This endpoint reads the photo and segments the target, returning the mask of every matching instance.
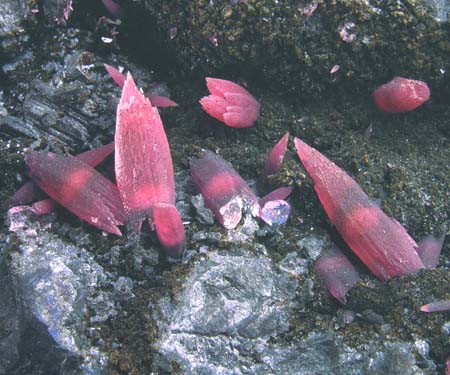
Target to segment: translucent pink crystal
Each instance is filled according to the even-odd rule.
[[[445,233],[438,238],[431,235],[427,236],[420,241],[419,240],[418,247],[417,251],[419,256],[427,269],[433,269],[437,266],[439,259],[440,254],[442,249],[445,237]]]
[[[210,151],[204,150],[199,159],[192,159],[190,163],[193,183],[203,196],[206,207],[212,210],[220,224],[228,229],[232,229],[236,227],[241,219],[243,209],[249,210],[255,217],[259,211],[259,207],[256,196],[244,180],[239,175],[227,161]]]

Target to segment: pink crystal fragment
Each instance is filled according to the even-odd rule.
[[[202,98],[200,101],[203,110],[213,117],[231,127],[240,128],[244,128],[252,126],[259,117],[260,104],[247,90],[233,82],[226,80],[207,77],[206,82],[211,95]]]
[[[130,226],[135,232],[139,233],[144,219],[148,218],[151,228],[155,228],[158,236],[162,240],[162,244],[170,256],[180,256],[183,250],[184,242],[184,228],[175,205],[175,186],[172,160],[169,146],[162,122],[157,109],[150,102],[139,90],[129,72],[122,91],[121,99],[118,106],[115,139],[115,167],[117,183]],[[167,237],[169,233],[174,242]]]
[[[54,211],[56,204],[56,203],[53,199],[49,198],[46,199],[42,200],[41,200],[32,204],[31,208],[33,212],[39,215],[43,215],[48,214]]]
[[[373,98],[376,105],[381,111],[389,113],[398,113],[411,111],[418,107],[428,100],[430,96],[430,90],[425,82],[401,77],[396,77],[389,82],[377,88],[373,94]]]
[[[206,207],[212,210],[220,224],[227,229],[232,229],[236,227],[242,218],[242,209],[250,211],[253,216],[257,216],[259,211],[259,207],[256,196],[244,180],[238,174],[229,163],[219,156],[210,151],[204,150],[199,159],[192,159],[190,163],[193,183],[203,196]]]
[[[287,148],[289,136],[288,131],[277,143],[273,148],[270,153],[266,162],[265,166],[261,175],[261,180],[266,180],[268,176],[277,173],[281,167]]]
[[[300,140],[296,138],[295,143],[298,155],[314,183],[314,188],[328,216],[346,242],[352,250],[376,276],[385,281],[393,277],[415,272],[424,266],[416,251],[418,246],[400,223],[386,215],[379,206],[373,203],[357,183],[346,173],[323,155]]]
[[[344,254],[334,243],[330,248],[325,251],[316,261],[314,264],[314,268],[318,274],[322,277],[329,292],[334,297],[342,304],[346,304],[346,293],[355,286],[360,279],[359,275],[351,263]]]
[[[114,1],[112,0],[102,0],[102,2],[108,11],[111,15],[117,18],[120,18],[122,15],[122,9],[120,5]]]
[[[178,106],[178,104],[169,98],[163,96],[155,95],[148,95],[148,97],[152,105],[160,108],[169,107],[173,107]]]
[[[289,203],[283,200],[270,200],[264,204],[259,213],[259,217],[267,224],[271,226],[274,225],[281,225],[285,223],[288,219],[290,215],[291,209]]]
[[[208,37],[208,39],[213,45],[217,47],[218,45],[218,40],[217,36],[213,35],[212,35]]]
[[[90,166],[74,157],[67,157],[47,152],[27,151],[25,159],[30,171],[30,175],[36,184],[54,200],[85,221],[99,228],[114,234],[121,235],[120,231],[116,226],[124,223],[125,219],[120,197],[116,186]]]
[[[177,35],[178,31],[178,28],[175,26],[174,26],[169,29],[169,37],[170,39],[174,39]]]
[[[423,263],[427,269],[432,269],[436,268],[443,245],[445,237],[445,233],[438,238],[431,235],[427,236],[420,241],[419,240],[417,252]]]
[[[274,190],[259,200],[259,203],[262,208],[267,202],[275,200],[286,200],[292,192],[293,188],[294,187],[281,187]]]
[[[118,86],[122,88],[125,82],[126,76],[117,69],[110,65],[106,64],[104,64],[104,66],[107,71],[110,75],[113,80],[115,81]]]
[[[439,301],[433,302],[425,305],[420,308],[420,311],[429,313],[430,312],[436,312],[449,311],[450,309],[450,300],[441,300]]]

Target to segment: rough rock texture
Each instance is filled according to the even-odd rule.
[[[385,0],[361,1],[357,0],[259,1],[216,1],[202,0],[189,2],[179,1],[128,0],[123,2],[125,7],[134,2],[149,12],[146,21],[153,34],[156,23],[160,38],[172,48],[172,53],[178,64],[187,71],[196,70],[202,75],[243,72],[248,76],[257,76],[272,87],[281,86],[302,96],[323,95],[325,89],[335,88],[358,89],[366,90],[386,81],[397,75],[425,80],[435,89],[448,87],[450,41],[445,2],[420,0],[409,1]]]
[[[306,338],[288,343],[278,341],[280,336],[290,329],[290,324],[296,324],[290,319],[294,310],[307,303],[308,283],[301,284],[280,266],[275,264],[260,251],[257,255],[235,248],[223,253],[212,252],[193,264],[193,268],[173,302],[168,296],[161,299],[155,316],[159,330],[159,338],[156,345],[159,353],[155,361],[155,373],[164,373],[213,374],[233,375],[244,374],[273,374],[302,375],[331,373],[344,375],[359,374],[432,374],[435,368],[432,362],[420,368],[413,352],[418,349],[411,344],[374,341],[366,347],[352,348],[344,344],[342,338],[335,334],[310,332]]]
[[[47,373],[80,374],[101,374],[106,372],[107,358],[101,347],[101,343],[95,343],[95,323],[103,322],[116,314],[116,309],[113,295],[101,290],[112,285],[112,280],[109,274],[95,262],[91,254],[84,249],[62,240],[56,235],[48,233],[45,228],[52,224],[34,220],[30,210],[25,209],[10,213],[8,217],[10,228],[17,236],[8,236],[8,244],[1,249],[1,277],[4,281],[2,288],[3,298],[1,331],[8,334],[3,336],[0,345],[6,349],[1,351],[1,374]]]
[[[4,1],[0,2],[0,59],[3,53],[10,53],[22,43],[29,39],[25,31],[22,25],[23,21],[26,19],[29,10],[25,0],[16,0],[14,1]]]

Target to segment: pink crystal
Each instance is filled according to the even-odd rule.
[[[236,227],[241,219],[243,209],[249,210],[255,217],[259,211],[259,207],[256,196],[244,180],[238,174],[229,163],[219,156],[209,151],[204,150],[199,159],[192,159],[190,163],[193,183],[203,196],[206,207],[212,210],[220,224],[227,229],[232,229]]]
[[[418,246],[399,222],[387,216],[380,207],[372,202],[358,184],[346,173],[323,155],[300,140],[296,138],[295,143],[298,155],[314,183],[314,188],[329,218],[352,250],[376,276],[385,281],[393,277],[415,272],[424,266],[416,251]]]
[[[289,136],[288,131],[277,143],[273,148],[270,153],[267,160],[263,171],[261,175],[261,181],[267,180],[267,177],[278,172],[281,167],[284,157],[286,153]]]
[[[441,300],[439,301],[433,302],[425,305],[420,308],[421,311],[429,313],[430,312],[439,312],[446,311],[450,310],[450,300]]]
[[[314,268],[319,275],[324,279],[325,284],[331,295],[332,295],[342,304],[346,304],[346,293],[355,286],[360,279],[359,275],[351,263],[344,254],[334,243],[329,249],[328,249],[318,258],[314,264]]]
[[[120,197],[116,186],[87,164],[71,156],[67,157],[47,152],[27,151],[25,159],[30,171],[30,175],[36,184],[54,200],[85,221],[99,228],[114,234],[122,235],[117,226],[123,224],[125,219]]]
[[[203,110],[213,117],[231,127],[240,128],[244,128],[252,126],[259,117],[260,104],[256,100],[247,90],[233,82],[226,80],[206,77],[206,82],[211,95],[202,98],[200,101]]]
[[[130,74],[128,74],[122,91],[122,95],[118,106],[115,139],[115,166],[117,183],[129,224],[134,231],[139,234],[143,219],[148,218],[151,228],[155,228],[158,236],[170,256],[180,256],[183,250],[184,242],[184,228],[175,205],[175,186],[172,160],[169,146],[162,122],[157,109],[150,102],[139,90]],[[174,243],[168,238],[167,233],[172,233]]]

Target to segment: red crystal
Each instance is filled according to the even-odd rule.
[[[300,140],[296,138],[295,143],[298,155],[314,183],[314,188],[328,216],[349,246],[374,274],[385,281],[395,276],[403,275],[414,272],[424,267],[422,262],[417,253],[417,244],[409,235],[400,223],[386,215],[379,206],[372,202],[358,184],[347,174],[319,152]]]

